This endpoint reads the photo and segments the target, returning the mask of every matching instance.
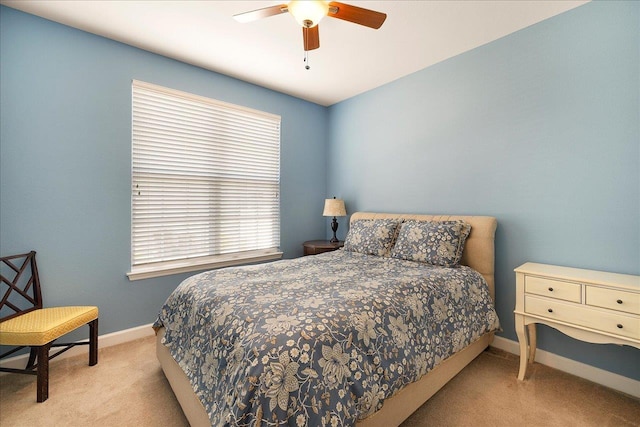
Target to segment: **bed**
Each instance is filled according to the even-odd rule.
[[[497,223],[494,217],[396,214],[358,212],[352,215],[344,249],[328,253],[259,265],[228,268],[202,273],[185,280],[169,297],[154,324],[157,338],[156,353],[164,372],[191,426],[228,425],[329,425],[387,426],[399,425],[488,346],[499,326],[494,307],[494,237]],[[424,248],[425,234],[434,235],[438,237]]]

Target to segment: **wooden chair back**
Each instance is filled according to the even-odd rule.
[[[23,254],[0,257],[0,295],[2,295],[0,302],[0,322],[11,319],[12,318],[43,307],[41,291],[38,271],[35,259],[35,251]]]

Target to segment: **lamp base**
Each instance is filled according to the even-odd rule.
[[[331,243],[335,243],[339,241],[336,236],[336,232],[338,228],[338,223],[336,217],[334,216],[331,224],[331,228],[333,232],[333,236],[330,240]]]

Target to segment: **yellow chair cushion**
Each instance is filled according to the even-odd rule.
[[[98,318],[98,307],[92,306],[69,306],[65,307],[54,307],[35,310],[0,323],[0,345],[35,346],[43,345]]]

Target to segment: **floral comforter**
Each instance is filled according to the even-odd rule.
[[[409,383],[414,382],[449,356],[499,326],[485,280],[479,273],[467,267],[442,268],[420,263],[339,250],[334,252],[259,265],[229,268],[205,272],[186,279],[166,301],[154,326],[166,328],[164,343],[188,377],[196,394],[209,414],[212,425],[266,426],[287,425],[352,425],[381,408],[384,400]]]

